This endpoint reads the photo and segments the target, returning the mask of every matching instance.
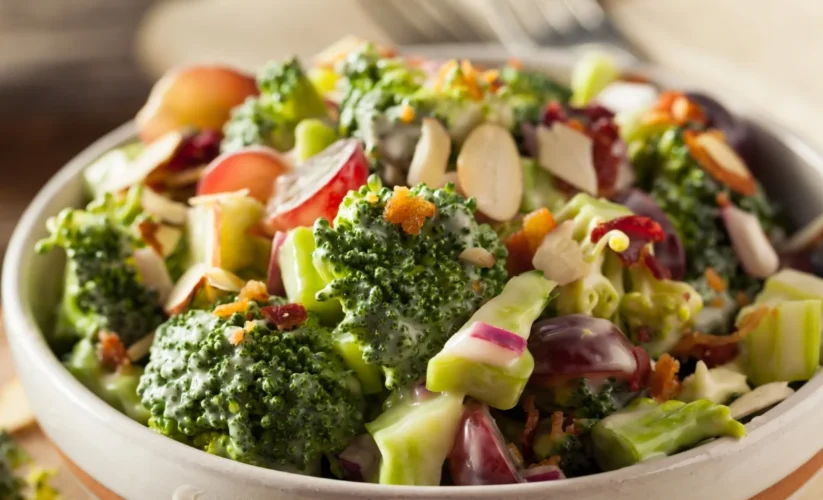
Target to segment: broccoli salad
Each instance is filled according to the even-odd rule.
[[[771,408],[816,374],[820,362],[823,291],[817,259],[822,220],[788,238],[783,217],[748,168],[746,123],[706,95],[668,89],[622,71],[601,55],[586,56],[574,67],[569,86],[514,60],[499,68],[397,55],[391,49],[348,38],[304,64],[295,58],[266,65],[255,77],[229,67],[198,65],[178,69],[162,78],[135,119],[139,140],[106,153],[83,172],[89,201],[85,208],[68,208],[48,221],[49,236],[37,244],[38,253],[61,249],[67,257],[62,296],[47,340],[74,376],[111,406],[156,432],[205,452],[259,467],[344,480],[397,485],[487,485],[559,480],[627,467],[720,439],[741,439],[747,420]]]

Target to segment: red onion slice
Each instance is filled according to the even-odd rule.
[[[536,482],[549,481],[563,479],[566,477],[559,467],[551,465],[545,465],[528,468],[521,473],[523,478],[528,482]]]
[[[268,269],[267,286],[267,291],[270,295],[285,296],[285,290],[282,278],[282,274],[278,260],[279,250],[286,238],[287,233],[279,231],[274,234]]]
[[[456,334],[447,344],[443,352],[451,352],[462,358],[496,366],[507,366],[521,356],[526,349],[526,339],[514,333],[476,320],[472,325]]]
[[[344,470],[346,479],[360,482],[367,481],[374,476],[379,465],[380,459],[380,452],[373,438],[368,434],[363,434],[354,438],[344,451],[339,456],[339,460],[340,464]]]

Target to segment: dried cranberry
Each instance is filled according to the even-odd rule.
[[[568,116],[560,104],[556,102],[550,102],[546,107],[544,111],[543,120],[543,124],[550,127],[554,121],[558,121],[562,123],[568,122],[569,118]]]
[[[213,130],[202,130],[202,131],[188,135],[184,140],[175,155],[169,163],[167,169],[171,171],[180,171],[210,163],[215,158],[219,155],[221,142],[223,137],[219,131]]]
[[[644,248],[651,242],[662,242],[665,238],[665,234],[658,223],[647,217],[631,215],[618,218],[598,224],[591,233],[591,242],[596,243],[611,230],[620,230],[629,237],[630,242],[629,247],[618,255],[625,265],[631,265],[639,261]]]
[[[649,252],[644,252],[643,257],[644,263],[652,274],[657,280],[664,280],[671,279],[671,274],[669,270],[663,266],[657,258]]]
[[[307,312],[303,305],[299,304],[286,304],[281,306],[273,305],[264,307],[261,311],[266,320],[273,325],[279,330],[289,330],[301,325],[307,320]]]

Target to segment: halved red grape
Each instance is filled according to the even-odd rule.
[[[448,462],[452,479],[456,485],[510,484],[524,482],[517,464],[509,451],[502,435],[490,413],[487,405],[474,401],[470,401],[466,404],[453,447],[449,455]]]

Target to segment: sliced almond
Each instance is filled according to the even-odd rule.
[[[24,391],[20,382],[16,377],[5,384],[0,391],[0,429],[5,429],[12,433],[25,428],[35,423],[35,417],[30,407]]]
[[[193,197],[188,200],[189,204],[193,206],[216,204],[235,197],[246,197],[250,194],[250,190],[245,188],[237,191],[202,195]]]
[[[407,180],[408,185],[413,186],[423,182],[430,187],[438,187],[444,184],[444,179],[451,150],[451,138],[449,134],[437,118],[426,117],[422,121],[420,138],[416,145],[408,173]]]
[[[823,213],[814,219],[800,230],[790,237],[781,247],[781,251],[788,253],[800,252],[811,248],[823,240]]]
[[[650,109],[654,106],[658,99],[659,93],[656,87],[652,84],[639,82],[615,81],[604,88],[595,98],[596,102],[610,110],[614,113],[635,112]]]
[[[523,177],[519,154],[516,143],[507,129],[495,124],[485,123],[473,129],[463,145],[457,160],[457,171],[460,185],[465,194],[476,199],[478,210],[491,219],[498,221],[508,221],[517,215],[523,193]]]
[[[570,220],[564,222],[546,235],[535,253],[532,262],[534,268],[543,272],[546,279],[555,281],[561,286],[575,281],[585,276],[588,270],[588,265],[585,260],[581,247],[572,237],[574,223]]]
[[[107,192],[117,192],[128,188],[141,182],[156,170],[169,162],[174,156],[183,142],[184,138],[180,132],[174,131],[166,134],[150,144],[134,159],[126,170],[119,176],[110,180],[103,190]]]
[[[795,391],[788,386],[788,382],[773,382],[758,387],[751,391],[743,395],[728,405],[731,412],[731,416],[736,419],[740,419],[769,408],[791,396]]]
[[[598,181],[593,159],[593,140],[583,133],[562,123],[555,121],[550,128],[542,125],[537,128],[538,160],[541,167],[562,180],[580,190],[592,195],[598,195]]]
[[[718,181],[744,196],[751,196],[757,193],[757,186],[753,176],[743,160],[727,143],[720,134],[710,132],[698,132],[686,129],[683,133],[683,138],[692,156],[702,168]]]
[[[737,256],[744,270],[751,276],[764,279],[777,272],[779,265],[779,257],[764,231],[757,217],[732,205],[729,204],[721,209],[721,215]]]
[[[463,250],[459,256],[460,259],[481,268],[490,268],[495,265],[496,260],[494,256],[487,250],[481,247],[473,247]]]
[[[167,299],[165,305],[166,312],[171,315],[180,313],[184,311],[198,290],[205,285],[221,290],[235,293],[240,291],[245,283],[242,279],[231,273],[222,269],[208,266],[202,263],[198,263],[189,268],[177,282],[174,286]]]
[[[142,194],[141,203],[145,211],[160,220],[171,224],[178,225],[185,223],[186,219],[187,208],[185,204],[174,201],[167,197],[160,194],[148,187],[144,187]]]
[[[155,332],[152,332],[132,344],[127,350],[127,356],[132,362],[136,362],[140,361],[148,355],[149,353],[155,337]]]
[[[154,238],[159,246],[161,255],[164,259],[169,257],[178,247],[179,243],[183,236],[183,230],[164,224],[159,225],[154,233]]]
[[[165,177],[163,184],[171,189],[189,186],[197,183],[209,165],[203,165],[198,167],[188,168],[179,172],[172,173]]]
[[[155,291],[158,295],[159,302],[165,302],[174,286],[168,272],[164,259],[152,247],[145,247],[134,250],[133,255],[136,266],[139,271],[141,279],[147,288]]]

